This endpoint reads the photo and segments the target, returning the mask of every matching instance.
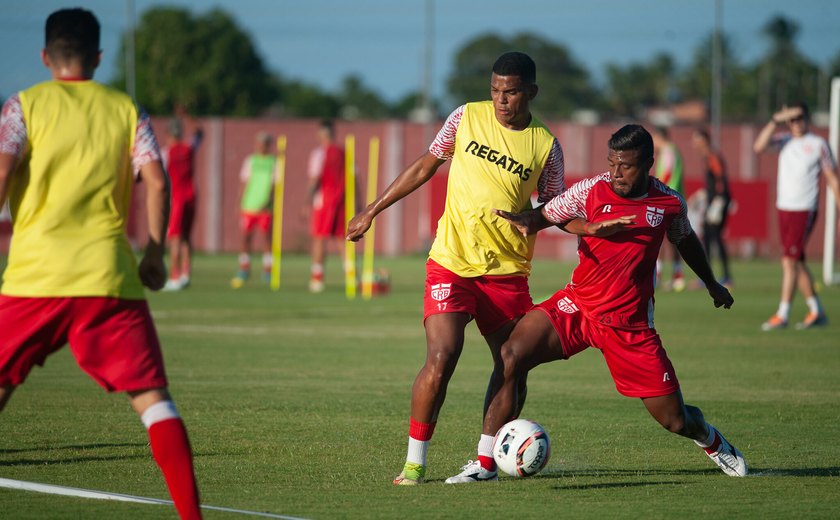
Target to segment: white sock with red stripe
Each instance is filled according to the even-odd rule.
[[[482,434],[477,447],[478,459],[481,465],[485,470],[492,471],[496,471],[496,464],[492,454],[494,440],[494,436]]]

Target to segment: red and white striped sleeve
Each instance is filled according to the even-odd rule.
[[[654,178],[655,187],[661,191],[678,199],[680,203],[680,209],[678,215],[675,217],[667,231],[667,237],[670,242],[677,244],[693,232],[689,219],[688,220],[687,204],[683,196],[658,179]]]
[[[136,128],[134,145],[131,152],[132,165],[135,176],[138,175],[142,167],[154,161],[162,161],[161,153],[151,125],[151,120],[147,113],[142,109],[138,109],[138,119]]]
[[[580,181],[571,186],[568,190],[550,200],[543,208],[543,213],[549,221],[556,224],[565,223],[577,218],[581,218],[586,219],[586,201],[590,191],[594,185],[598,182],[609,178],[609,173],[605,173],[600,175]]]
[[[3,105],[0,115],[0,153],[12,155],[18,158],[23,155],[28,140],[28,136],[19,96],[16,94],[9,98]]]
[[[823,169],[834,170],[836,171],[837,167],[836,161],[832,154],[831,150],[827,142],[822,138],[821,143],[820,164]]]
[[[455,150],[455,142],[457,130],[464,111],[465,104],[457,108],[449,115],[444,124],[429,148],[429,152],[436,157],[443,160],[447,160],[453,157]]]
[[[538,196],[538,202],[544,203],[561,194],[566,190],[564,157],[562,149],[557,139],[555,137],[552,147],[545,164],[537,186]]]

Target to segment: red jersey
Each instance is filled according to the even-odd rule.
[[[184,202],[195,199],[195,191],[193,183],[194,159],[194,149],[190,144],[178,142],[169,147],[166,152],[166,165],[170,180],[173,200]]]
[[[335,207],[344,203],[345,191],[345,153],[343,149],[334,144],[329,144],[324,148],[323,163],[320,178],[320,188],[323,199],[323,207]]]
[[[636,215],[635,224],[609,237],[581,237],[578,246],[579,264],[574,271],[567,289],[575,295],[575,301],[587,318],[620,329],[636,329],[653,328],[654,293],[656,262],[662,242],[666,234],[671,242],[677,243],[692,232],[687,216],[687,207],[683,197],[654,177],[649,177],[649,187],[646,196],[633,199],[621,197],[612,191],[609,172],[576,183],[563,194],[546,203],[545,212],[548,220],[557,223],[567,222],[577,217],[596,222],[631,215]]]

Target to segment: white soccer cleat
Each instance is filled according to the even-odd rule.
[[[310,279],[309,284],[309,292],[314,294],[321,293],[325,290],[325,285],[323,281],[315,279]]]
[[[182,290],[183,288],[181,281],[178,279],[168,279],[162,290],[167,292],[178,291]]]
[[[708,425],[715,430],[717,436],[721,441],[715,452],[710,448],[703,448],[706,453],[720,468],[726,474],[733,477],[745,477],[748,473],[748,467],[741,452],[735,447],[729,443],[717,429]]]
[[[462,467],[462,472],[445,480],[445,484],[451,484],[470,483],[479,482],[498,481],[498,471],[489,471],[483,468],[479,461],[470,460],[467,464]]]

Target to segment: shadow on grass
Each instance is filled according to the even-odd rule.
[[[761,468],[750,468],[750,472],[749,476],[754,477],[836,477],[840,476],[840,467],[827,467],[825,468],[795,468],[783,469]]]
[[[673,481],[655,481],[651,482],[625,482],[603,483],[592,484],[584,485],[554,486],[553,489],[560,491],[589,490],[598,489],[624,488],[650,486],[675,485],[685,485],[685,482]]]
[[[91,444],[55,446],[50,446],[26,448],[4,448],[0,449],[0,455],[5,454],[18,453],[52,451],[63,450],[81,450],[107,448],[140,447],[148,446],[148,443],[93,443]]]
[[[56,458],[22,458],[14,460],[0,460],[0,467],[7,467],[37,465],[50,465],[72,463],[106,461],[112,461],[145,458],[149,457],[148,453],[140,454],[71,456],[65,457],[56,452]],[[23,453],[36,453],[70,451],[89,450],[98,450],[110,448],[147,448],[147,443],[91,443],[93,444],[52,446],[33,448],[14,448],[0,449],[0,455]]]
[[[577,471],[573,470],[538,474],[535,479],[556,479],[582,477],[617,477],[636,476],[641,477],[650,476],[721,475],[721,471],[715,468],[706,468],[702,469],[589,469]],[[840,467],[806,468],[791,468],[781,469],[750,467],[748,477],[840,477]]]

